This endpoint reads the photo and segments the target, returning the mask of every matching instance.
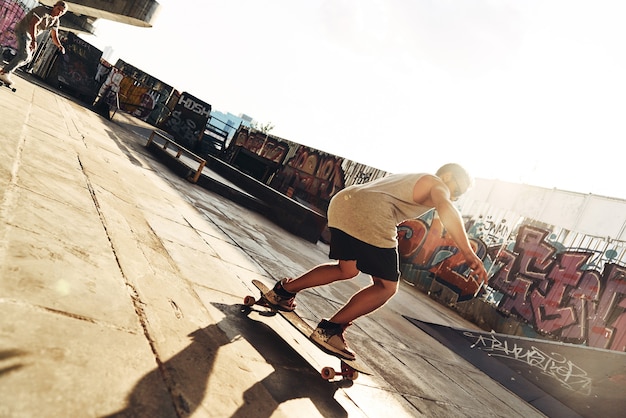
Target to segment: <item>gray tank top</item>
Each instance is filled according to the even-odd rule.
[[[395,174],[364,184],[350,186],[340,191],[332,198],[328,210],[328,226],[339,229],[348,234],[371,245],[382,248],[395,248],[397,244],[397,225],[405,220],[415,218],[434,208],[415,203],[413,199],[413,192],[415,184],[425,174],[421,173],[413,174]]]

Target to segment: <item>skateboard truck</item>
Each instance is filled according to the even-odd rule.
[[[337,371],[331,367],[326,367],[322,368],[321,373],[320,372],[322,378],[329,381],[333,379],[337,376],[341,376],[345,379],[350,380],[355,380],[359,377],[359,372],[345,363],[345,362],[341,361],[341,370]]]
[[[253,296],[248,295],[244,299],[244,305],[250,307],[257,305],[262,306],[269,309],[274,313],[278,312],[278,309],[274,306],[269,303],[262,297],[261,296],[258,300]]]

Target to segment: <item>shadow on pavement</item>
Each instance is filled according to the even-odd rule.
[[[280,405],[290,400],[307,398],[316,407],[321,416],[346,417],[348,412],[333,398],[339,388],[344,387],[345,383],[324,381],[308,362],[267,325],[248,316],[250,309],[240,304],[230,305],[213,303],[226,317],[218,323],[190,333],[191,342],[188,346],[143,377],[136,385],[127,399],[124,409],[106,416],[106,418],[115,418],[145,416],[156,417],[174,417],[191,415],[202,403],[219,348],[242,337],[274,368],[273,372],[243,392],[240,407],[230,416],[235,418],[252,417],[262,418],[272,416]],[[164,381],[169,394],[162,389]],[[271,399],[266,397],[269,392]]]
[[[271,417],[276,409],[259,410],[257,404],[248,401],[247,394],[258,393],[261,388],[268,391],[278,405],[293,399],[309,399],[322,416],[345,417],[349,415],[334,398],[335,393],[345,382],[328,382],[322,379],[318,372],[295,350],[267,325],[248,316],[251,311],[250,307],[238,304],[228,305],[213,303],[213,305],[228,316],[225,320],[229,319],[237,322],[237,327],[241,337],[251,344],[256,351],[274,368],[273,372],[250,388],[243,394],[246,401],[231,417]]]
[[[10,349],[8,350],[4,350],[0,351],[0,361],[9,361],[17,357],[20,357],[28,353],[21,350],[15,349]],[[0,368],[0,376],[9,372],[17,370],[23,367],[23,364],[15,364],[5,367]]]

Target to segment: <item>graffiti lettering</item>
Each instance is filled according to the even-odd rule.
[[[574,324],[576,320],[574,307],[570,306],[561,307],[556,301],[562,301],[569,285],[569,287],[575,287],[578,283],[583,273],[579,270],[589,257],[589,253],[563,253],[558,259],[547,278],[551,283],[550,287],[544,292],[538,287],[533,290],[530,296],[530,300],[538,329],[542,332],[547,333],[553,333],[567,326]],[[545,279],[543,283],[548,282]]]
[[[272,140],[268,140],[264,145],[261,152],[260,156],[267,159],[277,163],[281,162],[284,156],[287,152],[286,146],[279,144]]]
[[[496,245],[500,243],[509,236],[510,231],[505,218],[498,222],[494,221],[492,216],[490,215],[483,220],[480,216],[477,222],[468,227],[468,234],[471,236],[481,240],[490,246]]]
[[[308,147],[300,146],[295,154],[283,167],[269,185],[290,196],[296,196],[318,208],[323,212],[327,209],[329,200],[336,192],[344,187],[344,174],[341,166],[343,159],[330,154],[326,154]]]
[[[448,236],[439,218],[433,218],[429,225],[422,219],[409,220],[402,223],[398,226],[398,249],[403,261],[409,263],[416,269],[431,272],[437,281],[448,287],[458,294],[458,301],[467,300],[473,298],[479,289],[477,282],[469,276],[469,269],[463,256],[455,245],[454,241]],[[487,253],[487,248],[481,240],[470,239],[473,249],[479,257],[484,258]]]
[[[569,251],[565,250],[555,257],[556,248],[546,241],[547,231],[525,225],[521,227],[513,252],[502,252],[497,261],[503,263],[504,267],[492,279],[490,285],[504,295],[498,309],[509,314],[517,315],[535,327],[540,333],[556,336],[568,342],[583,343],[595,347],[626,351],[626,317],[624,313],[626,306],[626,268],[609,263],[605,265],[604,273],[585,269],[594,253],[590,251]]]
[[[202,103],[197,102],[190,97],[183,94],[179,100],[179,104],[181,104],[187,109],[197,114],[208,118],[210,115],[210,108],[205,107]]]
[[[489,286],[497,292],[489,298],[500,312],[516,317],[532,326],[538,333],[567,342],[626,352],[626,267],[614,263],[617,253],[614,249],[600,253],[596,250],[573,249],[569,250],[555,240],[551,231],[528,225],[521,225],[515,233],[515,243],[504,249],[504,241],[488,249],[482,240],[472,238],[472,244],[483,261],[494,266]],[[436,217],[430,224],[422,219],[406,221],[398,227],[398,247],[403,267],[403,278],[411,274],[414,280],[424,280],[425,271],[437,282],[446,286],[457,294],[459,302],[473,297],[471,282],[464,276],[465,262],[452,241],[447,237],[440,223]],[[481,234],[485,231],[475,223],[469,230]],[[595,258],[604,271],[593,270]]]
[[[189,119],[183,119],[182,116],[181,111],[174,111],[165,123],[165,128],[174,135],[185,145],[190,146],[198,139],[199,131],[195,125],[194,121]]]
[[[528,349],[518,345],[515,341],[511,346],[508,340],[504,339],[502,341],[494,334],[487,335],[479,334],[477,335],[468,331],[463,334],[475,341],[470,348],[477,348],[488,353],[492,356],[505,358],[524,363],[529,366],[537,369],[543,374],[551,377],[558,381],[565,388],[586,395],[590,395],[592,381],[586,371],[577,366],[560,354],[556,353],[549,354],[544,352],[533,346]]]
[[[617,264],[606,264],[602,280],[605,289],[602,293],[597,307],[592,314],[589,325],[589,345],[596,347],[622,351],[626,351],[626,340],[625,336],[626,330],[626,267],[615,265]]]

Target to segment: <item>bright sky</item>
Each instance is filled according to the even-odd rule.
[[[626,139],[626,1],[617,0],[160,0],[161,11],[152,28],[139,28],[101,20],[97,22],[98,36],[84,38],[100,49],[110,45],[114,50],[114,63],[118,57],[173,86],[210,103],[215,110],[249,115],[262,124],[272,122],[274,135],[391,172],[422,171],[432,172],[445,162],[461,162],[476,178],[493,179],[626,199],[623,144]]]

